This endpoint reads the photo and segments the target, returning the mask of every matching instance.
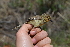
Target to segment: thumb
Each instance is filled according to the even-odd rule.
[[[16,42],[16,47],[33,47],[33,44],[31,38],[28,34],[29,30],[33,27],[29,24],[23,24],[23,25],[19,30],[16,35],[17,36],[16,39],[17,37]]]

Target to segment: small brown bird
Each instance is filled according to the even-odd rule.
[[[35,27],[39,27],[43,25],[49,21],[52,21],[50,16],[49,15],[44,13],[45,14],[39,15],[37,15],[29,18],[25,23],[26,24],[31,24]],[[21,27],[20,24],[19,26],[15,27],[16,30],[18,28]]]
[[[35,26],[33,27],[41,27],[39,26],[43,25],[49,21],[51,21],[51,17],[48,15],[44,13],[45,14],[40,15],[42,16],[38,15],[31,17],[27,20],[26,24],[31,24]]]

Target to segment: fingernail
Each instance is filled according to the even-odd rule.
[[[34,38],[32,40],[34,44],[36,41],[36,39]]]
[[[38,47],[36,44],[34,47]]]
[[[31,31],[30,35],[31,33],[31,35],[35,35],[35,31]]]

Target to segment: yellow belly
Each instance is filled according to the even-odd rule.
[[[34,27],[38,27],[44,24],[43,20],[33,20],[27,23],[30,24],[34,25]]]

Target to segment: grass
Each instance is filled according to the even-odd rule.
[[[65,37],[65,33],[63,31],[59,33],[55,36],[53,35],[50,37],[52,41],[52,43],[54,46],[55,47],[63,47],[64,46],[69,47],[70,45],[70,34],[67,36],[69,37],[68,39],[66,35]]]

